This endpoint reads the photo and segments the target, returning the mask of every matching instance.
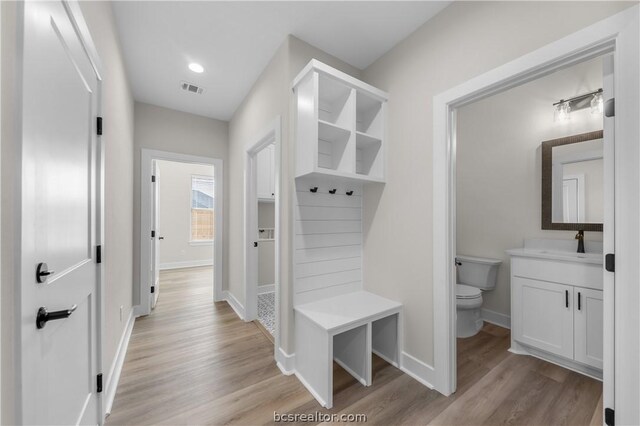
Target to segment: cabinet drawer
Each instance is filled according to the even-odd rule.
[[[513,257],[511,260],[511,275],[515,277],[519,277],[557,283],[584,287],[598,290],[602,290],[603,274],[603,269],[601,265],[581,263],[566,262],[551,260]]]

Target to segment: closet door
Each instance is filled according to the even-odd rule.
[[[599,369],[603,369],[603,291],[576,287],[574,291],[575,308],[574,310],[575,332],[575,360]]]
[[[573,298],[573,287],[559,284],[512,276],[513,302],[518,306],[514,306],[512,312],[516,313],[513,319],[514,339],[530,346],[567,358],[573,358],[574,329]]]

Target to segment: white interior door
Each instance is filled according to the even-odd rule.
[[[21,316],[21,385],[20,411],[22,424],[100,424],[100,399],[97,392],[98,340],[98,291],[99,267],[96,262],[96,245],[98,233],[97,211],[99,162],[96,122],[100,92],[99,79],[76,31],[68,6],[60,2],[25,2],[22,89],[22,185]]]
[[[154,236],[151,239],[152,251],[151,261],[152,293],[151,304],[152,310],[156,306],[160,290],[159,282],[160,254],[160,243],[161,239],[160,234],[160,222],[159,213],[160,215],[159,200],[160,170],[157,161],[153,161],[153,175],[154,177],[152,183],[152,226]]]
[[[563,179],[563,223],[578,223],[578,183],[577,179]]]

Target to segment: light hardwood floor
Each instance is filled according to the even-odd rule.
[[[458,392],[448,398],[428,389],[410,377],[374,356],[374,386],[364,387],[339,367],[334,365],[334,406],[332,410],[322,409],[295,377],[282,375],[273,360],[273,345],[255,324],[241,321],[227,303],[212,303],[212,268],[193,268],[162,272],[159,304],[151,315],[136,321],[111,415],[107,418],[107,424],[141,425],[146,424],[230,424],[253,425],[273,423],[273,413],[337,413],[366,414],[368,424],[422,424],[461,425],[488,424],[574,425],[600,424],[601,384],[597,381],[534,358],[508,353],[509,330],[487,324],[477,336],[458,340]]]

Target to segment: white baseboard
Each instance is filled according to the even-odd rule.
[[[269,284],[265,285],[259,285],[257,288],[257,294],[263,294],[276,291],[275,290],[275,284]]]
[[[400,369],[407,374],[432,390],[435,387],[431,384],[434,382],[435,372],[433,367],[419,360],[405,352],[401,352],[401,358]]]
[[[483,308],[481,311],[481,316],[483,320],[492,324],[505,328],[510,329],[511,323],[510,316]]]
[[[208,266],[213,266],[213,259],[209,259],[205,260],[199,260],[187,261],[173,262],[161,263],[159,269],[162,270],[178,269],[195,267]]]
[[[123,366],[128,346],[135,321],[134,309],[131,309],[127,322],[122,335],[113,361],[106,379],[105,402],[105,413],[109,414],[111,411],[117,388],[120,376]]]
[[[278,348],[276,355],[276,362],[278,367],[284,375],[291,375],[295,373],[295,354],[287,354],[282,348]]]
[[[240,319],[244,321],[245,315],[245,308],[238,300],[234,295],[227,290],[224,290],[224,299],[232,308],[236,313]]]

